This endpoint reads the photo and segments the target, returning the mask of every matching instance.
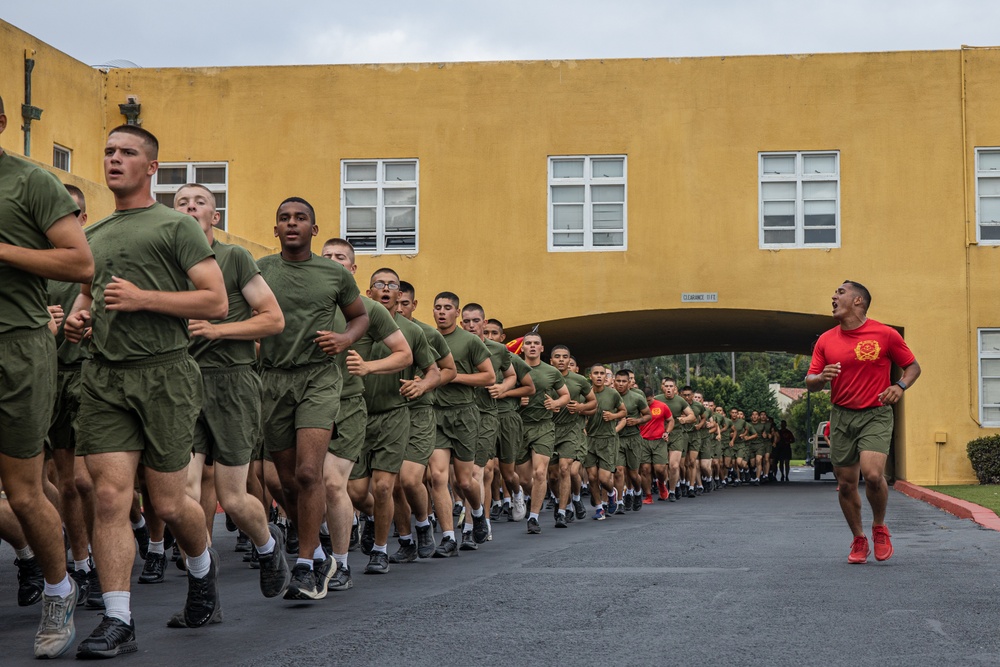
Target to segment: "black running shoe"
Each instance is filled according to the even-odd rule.
[[[500,517],[502,509],[502,505],[492,504],[490,510],[490,521],[497,521]]]
[[[162,583],[165,579],[165,567],[166,559],[165,554],[161,554],[150,552],[147,555],[141,572],[138,579],[138,583],[143,584],[151,584]]]
[[[474,541],[478,544],[484,543],[489,538],[489,529],[485,513],[478,517],[473,517],[473,529],[472,534]]]
[[[77,606],[83,606],[89,595],[90,582],[89,573],[82,570],[72,570],[70,575],[76,583],[78,592],[77,602]]]
[[[533,518],[529,518],[527,522],[527,534],[541,534],[541,529],[537,519]]]
[[[18,583],[17,600],[19,606],[29,606],[41,601],[44,585],[44,578],[39,564],[35,556],[25,559],[15,559],[14,563],[17,568],[17,577]]]
[[[322,597],[316,589],[316,579],[312,569],[306,564],[298,563],[292,568],[290,581],[285,591],[283,598],[287,600],[315,600],[325,596],[326,590],[322,591]]]
[[[167,628],[188,628],[183,611],[179,611],[172,616],[167,622]],[[215,624],[220,624],[223,620],[223,615],[221,607],[218,607],[209,621],[208,625]]]
[[[470,532],[463,532],[461,544],[459,548],[466,551],[477,550],[479,545],[475,541],[473,538],[473,534],[470,530]]]
[[[626,495],[623,502],[618,504],[620,506],[624,505],[624,512],[631,512],[633,509],[633,501],[634,495]]]
[[[413,540],[405,541],[400,538],[398,550],[389,556],[389,562],[394,564],[403,563],[408,563],[417,560],[418,556],[417,544]]]
[[[132,529],[140,558],[145,559],[148,553],[148,549],[150,540],[150,535],[148,525],[145,524],[141,527]]]
[[[250,551],[250,542],[249,538],[246,534],[241,531],[238,531],[235,547],[235,551],[242,553]]]
[[[276,526],[272,524],[268,526],[270,534],[275,539],[275,546],[271,553],[263,555],[258,555],[258,562],[260,570],[260,580],[259,584],[261,592],[267,598],[276,597],[283,594],[287,587],[291,576],[286,556],[284,552],[284,537],[281,530]]]
[[[324,551],[327,556],[332,555],[332,542],[331,537],[329,533],[325,534],[321,532],[319,536],[320,545]]]
[[[458,555],[458,546],[455,540],[449,537],[444,537],[433,553],[433,558],[444,558],[453,557]]]
[[[642,508],[642,504],[643,496],[639,494],[633,494],[632,509],[633,512],[639,512]]]
[[[671,491],[668,495],[668,501],[671,502],[676,502],[677,498],[675,492]]]
[[[286,554],[298,556],[299,551],[299,537],[297,531],[297,527],[289,520],[286,525]]]
[[[384,574],[389,572],[389,558],[386,552],[376,551],[372,551],[369,561],[364,571],[365,574]]]
[[[557,512],[555,519],[555,528],[567,528],[567,517],[565,512],[561,510]]]
[[[163,537],[164,551],[172,549],[175,545],[175,540],[168,526],[164,526]]]
[[[329,584],[337,569],[336,562],[331,556],[327,556],[324,560],[313,559],[313,574],[315,578],[317,594],[320,594],[318,599],[324,597],[329,588]]]
[[[236,532],[238,528],[228,513],[225,513],[225,527],[228,532]]]
[[[371,555],[373,551],[375,539],[375,526],[374,521],[370,520],[366,517],[362,517],[361,521],[363,524],[360,540],[360,545],[362,552],[366,555]]]
[[[92,564],[92,570],[88,573],[89,591],[85,606],[86,609],[101,610],[105,609],[105,605],[102,594],[102,590],[98,574],[96,569]]]
[[[434,554],[437,547],[433,533],[433,529],[432,525],[422,526],[416,526],[416,540],[417,542],[416,551],[419,558],[429,558]]]
[[[77,659],[110,658],[122,654],[134,652],[137,650],[134,622],[127,624],[118,619],[103,615],[100,623],[87,639],[80,643],[77,649]]]
[[[206,576],[202,578],[195,578],[188,571],[188,589],[184,612],[185,621],[189,627],[199,627],[208,623],[215,612],[221,605],[219,597],[218,575],[219,571],[219,556],[213,549],[209,548],[210,564],[209,570]]]
[[[689,487],[687,493],[687,498],[694,498],[697,496],[696,491],[694,488]]]
[[[354,523],[351,529],[349,545],[349,551],[353,551],[357,549],[360,543],[360,528],[358,523]]]
[[[331,578],[327,586],[327,591],[341,591],[350,589],[353,585],[350,568],[345,564],[335,569]]]
[[[568,507],[565,511],[566,522],[571,523],[576,520],[576,516],[574,511],[572,507]]]

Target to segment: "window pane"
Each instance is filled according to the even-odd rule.
[[[1000,195],[1000,178],[978,178],[978,190],[980,196]]]
[[[995,379],[983,378],[983,390],[981,398],[981,403],[992,404],[1000,404],[1000,379]]]
[[[979,205],[979,222],[1000,222],[1000,198],[988,197],[980,198]]]
[[[376,163],[360,163],[358,164],[347,164],[345,170],[345,178],[347,182],[375,182],[377,179],[377,167]]]
[[[593,206],[593,229],[604,229],[621,230],[624,228],[623,219],[623,206],[619,204],[604,204]]]
[[[804,244],[836,244],[836,229],[806,229],[804,233]]]
[[[409,163],[389,163],[385,165],[385,181],[389,182],[402,181],[407,181],[411,182],[416,180],[416,164],[411,162]]]
[[[156,174],[156,183],[159,185],[183,185],[187,183],[187,167],[160,167]]]
[[[794,200],[796,197],[796,184],[793,182],[766,182],[761,184],[763,199],[768,200]]]
[[[584,186],[552,186],[552,199],[553,203],[580,203],[584,202]]]
[[[1000,170],[1000,151],[983,151],[979,153],[979,165],[978,169],[983,171],[994,170]]]
[[[837,195],[837,184],[833,181],[821,181],[815,182],[805,181],[803,184],[803,199],[836,199]]]
[[[593,178],[620,178],[624,176],[624,159],[593,159],[591,162]]]
[[[173,208],[174,193],[156,193],[155,197],[158,202],[168,207]]]
[[[984,407],[983,414],[983,419],[985,422],[994,423],[1000,422],[1000,408],[992,407]]]
[[[377,190],[373,189],[363,189],[345,188],[344,191],[345,202],[347,206],[367,206],[372,207],[377,205]]]
[[[795,207],[794,202],[764,202],[763,206],[764,220],[764,227],[768,228],[773,227],[794,227],[795,221],[794,209]]]
[[[415,188],[386,188],[384,191],[384,203],[386,206],[401,205],[415,206],[417,202],[417,192]]]
[[[376,229],[376,213],[374,208],[351,208],[346,211],[346,216],[347,230],[349,234],[353,232],[366,231],[374,232]]]
[[[414,231],[416,226],[416,211],[414,207],[396,208],[387,207],[385,210],[385,227],[387,232]]]
[[[981,352],[1000,352],[1000,330],[989,330],[981,332]]]
[[[763,159],[763,174],[795,174],[795,160],[794,156],[765,156]]]
[[[804,175],[817,174],[836,174],[836,156],[831,154],[826,155],[807,155],[803,156],[803,171]]]
[[[804,204],[804,224],[807,226],[832,226],[836,224],[836,204],[832,201],[806,201]]]
[[[416,237],[412,235],[403,235],[399,236],[390,236],[386,238],[386,249],[398,251],[401,250],[414,250],[416,247]]]
[[[581,158],[576,160],[552,160],[552,170],[553,178],[582,178],[584,174],[584,162]]]
[[[1000,240],[1000,225],[984,225],[980,227],[980,240],[985,241],[993,241]]]
[[[213,192],[216,202],[216,209],[223,209],[227,207],[227,197],[226,193]]]
[[[222,184],[226,183],[226,167],[195,167],[195,182],[202,184]]]
[[[625,194],[625,185],[595,185],[591,187],[591,194],[592,202],[624,202]]]
[[[820,214],[816,215],[804,215],[804,225],[807,227],[834,227],[836,224],[836,216],[833,214]]]
[[[766,229],[764,232],[764,244],[787,244],[791,245],[795,243],[795,233],[794,229],[788,230],[770,230]]]
[[[583,230],[583,212],[584,210],[582,205],[561,205],[553,207],[553,230]]]
[[[367,235],[363,236],[348,235],[347,239],[356,250],[377,250],[376,237]]]
[[[552,235],[554,246],[565,247],[582,247],[583,245],[584,237],[582,233],[559,233],[557,232]]]
[[[624,236],[623,232],[610,232],[608,233],[595,233],[593,236],[593,245],[596,246],[607,247],[612,246],[621,247],[624,242]]]
[[[1000,359],[983,359],[982,361],[981,372],[984,377],[990,376],[1000,378]]]

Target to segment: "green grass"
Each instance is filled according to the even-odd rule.
[[[790,460],[790,466],[795,467],[804,467],[805,465],[805,460],[803,459],[794,459]]]
[[[931,486],[926,488],[957,498],[980,505],[1000,514],[1000,485],[975,485],[953,485]]]

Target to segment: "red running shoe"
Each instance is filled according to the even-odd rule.
[[[887,526],[882,525],[872,527],[873,534],[874,554],[877,561],[883,561],[887,560],[892,556],[894,552],[890,537],[891,537]]]
[[[858,536],[853,539],[850,555],[849,553],[848,562],[851,564],[862,564],[867,561],[870,551],[867,537],[863,536]]]
[[[659,495],[660,500],[666,501],[669,496],[669,491],[666,486],[666,485],[658,481]]]
[[[654,501],[653,502],[652,494],[651,493],[644,496],[642,503],[647,505],[651,505]]]

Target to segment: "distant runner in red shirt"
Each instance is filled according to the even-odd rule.
[[[893,550],[885,519],[888,491],[884,470],[893,431],[893,406],[920,375],[920,367],[911,351],[896,330],[866,317],[872,298],[866,287],[854,281],[846,281],[836,289],[832,298],[833,316],[840,325],[821,335],[815,346],[809,372],[805,379],[809,391],[821,391],[829,381],[833,406],[831,417],[831,458],[839,485],[839,502],[854,537],[848,563],[865,563],[870,551],[861,521],[861,500],[858,492],[859,472],[864,474],[867,497],[873,513],[873,537],[875,556],[878,561],[890,559]],[[890,374],[893,363],[903,368],[902,378],[895,383],[891,383]]]
[[[668,429],[673,427],[673,414],[665,403],[654,398],[651,390],[646,389],[644,393],[652,415],[650,421],[640,426],[640,433],[644,442],[644,449],[640,469],[644,495],[643,504],[652,504],[652,475],[655,474],[658,483],[661,499],[666,500],[668,476],[669,455],[668,444],[665,434]]]

